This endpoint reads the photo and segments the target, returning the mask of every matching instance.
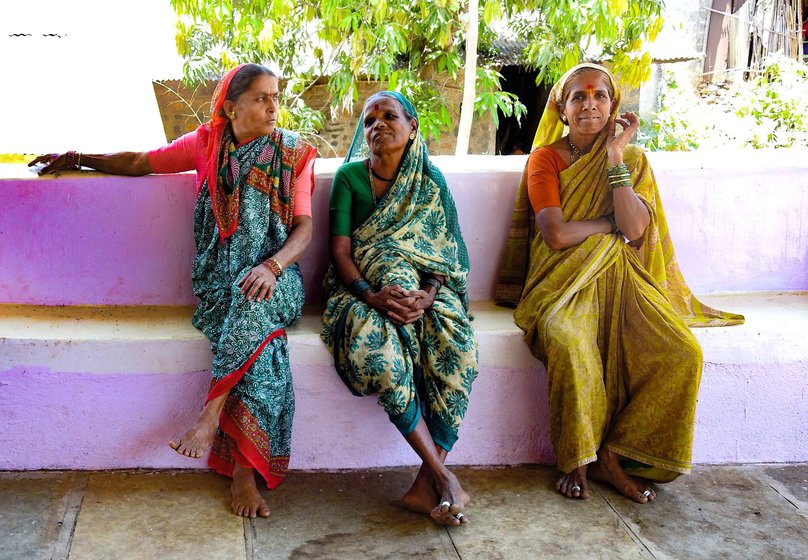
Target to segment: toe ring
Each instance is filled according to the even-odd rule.
[[[454,516],[459,522],[464,516],[464,515],[461,511]]]
[[[650,489],[646,489],[643,493],[643,496],[647,498],[651,496],[651,491]]]
[[[576,492],[576,491],[579,492],[582,490],[581,486],[577,485],[575,485],[571,487],[571,491]]]
[[[442,501],[439,505],[438,507],[441,508],[445,508],[443,507],[449,508],[451,507],[451,503],[448,501]]]

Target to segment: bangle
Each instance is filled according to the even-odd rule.
[[[277,279],[282,275],[283,268],[280,264],[274,257],[271,257],[264,262],[270,269],[273,274]]]
[[[421,283],[422,286],[429,285],[435,288],[436,294],[442,286],[442,283],[436,278],[431,276],[423,279]]]
[[[351,282],[348,287],[351,294],[358,298],[365,292],[371,290],[369,283],[360,276],[356,279]]]
[[[81,163],[82,153],[80,152],[78,153],[77,162],[77,169],[80,170],[81,170],[82,166]]]
[[[632,187],[630,172],[626,164],[624,163],[607,168],[607,179],[611,188],[614,189],[624,187]]]
[[[609,221],[611,225],[611,234],[614,234],[618,232],[618,227],[617,227],[615,215],[613,213],[606,216],[606,217]]]

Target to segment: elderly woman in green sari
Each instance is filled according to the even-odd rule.
[[[330,219],[332,265],[324,281],[327,300],[322,337],[333,354],[337,371],[354,395],[378,394],[378,403],[423,462],[414,483],[402,498],[406,508],[429,515],[439,524],[452,526],[467,522],[462,510],[470,500],[455,476],[443,463],[456,441],[477,369],[477,345],[469,320],[466,284],[468,258],[451,195],[440,171],[429,161],[427,149],[419,133],[416,111],[409,101],[395,92],[381,92],[368,99],[345,163],[336,173],[332,189]]]
[[[550,95],[518,193],[509,243],[497,295],[499,302],[518,303],[514,317],[534,355],[545,363],[548,374],[551,437],[561,475],[555,488],[567,498],[589,498],[589,479],[604,481],[631,500],[642,504],[657,498],[650,481],[667,482],[690,470],[696,402],[702,367],[701,350],[689,327],[742,323],[743,317],[713,310],[697,301],[684,283],[675,258],[653,173],[642,150],[629,144],[640,124],[634,113],[619,113],[620,93],[612,74],[598,65],[582,64],[569,71],[554,87]]]

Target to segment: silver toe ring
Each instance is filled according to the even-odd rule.
[[[643,496],[647,498],[651,496],[651,490],[648,489],[643,492]]]
[[[575,485],[571,487],[571,491],[576,492],[576,491],[579,492],[582,490],[581,486],[577,485]]]

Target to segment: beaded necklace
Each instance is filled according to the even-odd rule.
[[[567,137],[567,141],[570,151],[570,163],[573,163],[578,160],[582,158],[583,156],[582,152],[573,144],[569,135]]]

